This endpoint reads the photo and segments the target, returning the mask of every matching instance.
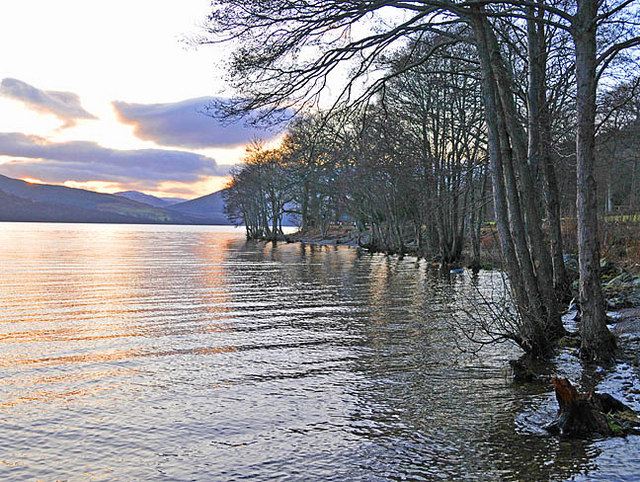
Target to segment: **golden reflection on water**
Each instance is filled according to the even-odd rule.
[[[218,235],[206,238],[193,248],[194,256],[202,261],[202,270],[204,274],[201,278],[202,298],[206,302],[207,312],[217,314],[221,320],[224,316],[230,310],[229,305],[232,299],[229,293],[230,281],[227,274],[226,261],[230,252],[238,241],[236,236],[230,236],[222,237]],[[210,333],[228,331],[230,327],[219,324],[209,323],[205,328],[206,332]]]
[[[12,408],[23,404],[35,402],[41,402],[47,404],[58,402],[64,402],[66,403],[75,402],[84,397],[94,396],[99,393],[108,391],[116,388],[123,384],[116,384],[112,386],[101,386],[90,389],[74,389],[61,392],[46,390],[34,391],[27,395],[23,395],[11,400],[0,402],[0,409],[5,408]]]
[[[76,372],[47,376],[41,376],[37,375],[19,379],[6,379],[0,380],[0,385],[34,385],[67,382],[71,380],[78,382],[93,379],[100,379],[109,377],[124,376],[137,373],[138,369],[125,368],[120,369],[104,370],[80,373]]]
[[[0,367],[8,372],[0,382],[0,387],[13,388],[4,394],[0,408],[13,407],[29,402],[71,402],[113,389],[128,377],[135,377],[139,370],[125,367],[95,370],[115,363],[120,364],[147,357],[168,358],[178,356],[210,356],[235,351],[234,346],[216,346],[216,334],[231,330],[224,322],[231,300],[228,291],[226,260],[229,252],[238,241],[238,233],[212,233],[205,229],[196,237],[197,242],[185,242],[179,229],[113,225],[63,225],[0,223],[3,246],[0,258]],[[25,375],[21,367],[34,367],[35,373]],[[53,371],[65,367],[72,368],[71,373],[57,373]],[[77,388],[90,378],[91,388]],[[50,384],[51,389],[29,389]],[[189,338],[185,346],[177,338]]]
[[[84,328],[59,328],[55,330],[36,330],[20,332],[7,333],[0,335],[0,342],[7,343],[21,343],[31,340],[36,339],[41,342],[68,341],[92,341],[109,339],[124,338],[138,335],[138,332],[133,331],[121,333],[101,334],[94,334],[94,329]],[[86,335],[81,334],[86,333]]]

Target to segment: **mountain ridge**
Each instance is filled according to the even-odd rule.
[[[117,196],[144,203],[156,207],[164,208],[174,204],[185,202],[185,199],[170,197],[159,197],[151,195],[139,191],[135,191],[125,191],[114,193],[115,196]]]
[[[166,224],[232,224],[220,213],[215,212],[209,213],[203,212],[193,215],[176,210],[156,207],[149,204],[129,199],[125,197],[79,189],[47,184],[34,184],[0,175],[0,221],[71,222]],[[221,197],[222,209],[224,205]]]
[[[232,224],[229,220],[224,212],[224,193],[227,189],[225,189],[191,200],[169,206],[167,206],[167,210],[176,212],[199,219],[214,219],[217,224],[223,224],[228,225]]]

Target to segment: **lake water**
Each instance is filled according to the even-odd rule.
[[[553,396],[547,387],[513,385],[505,375],[508,360],[518,353],[505,345],[475,355],[459,351],[465,344],[450,323],[466,324],[469,304],[500,291],[501,283],[496,273],[445,277],[413,259],[370,255],[351,248],[285,244],[246,243],[242,231],[218,227],[200,227],[0,223],[0,480],[394,480],[492,480],[633,479],[640,475],[639,437],[610,440],[567,441],[547,436],[540,427],[554,415]],[[633,368],[622,366],[615,373],[601,372],[597,381],[615,387],[615,380]],[[637,395],[622,393],[624,400],[638,408]]]

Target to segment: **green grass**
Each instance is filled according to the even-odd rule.
[[[605,216],[604,219],[605,222],[627,222],[640,223],[640,212],[635,214],[619,215],[615,215]]]

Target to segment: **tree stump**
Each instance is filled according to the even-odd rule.
[[[616,436],[624,436],[632,433],[639,434],[640,421],[632,409],[607,393],[597,393],[592,391],[584,393],[579,392],[566,378],[559,378],[554,376],[552,379],[559,407],[557,419],[545,427],[549,432],[572,437],[586,437],[594,435],[599,435],[607,437]]]

